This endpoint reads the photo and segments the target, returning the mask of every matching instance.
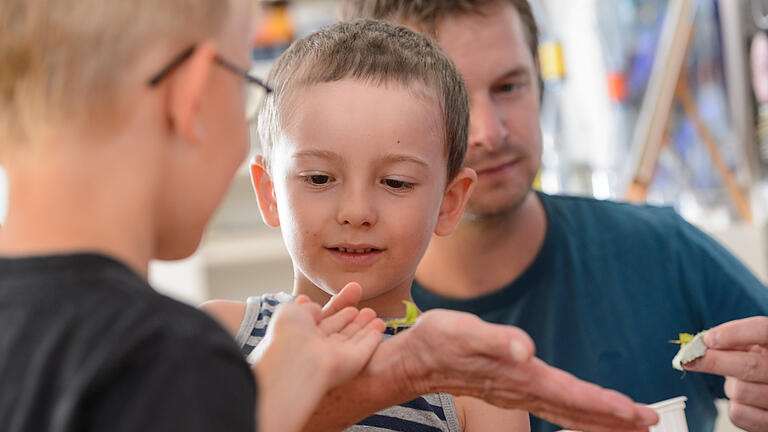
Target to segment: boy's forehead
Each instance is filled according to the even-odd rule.
[[[353,79],[312,84],[297,88],[284,110],[283,133],[287,139],[280,147],[288,144],[293,152],[310,149],[347,151],[366,150],[370,153],[399,147],[419,153],[429,153],[435,150],[442,156],[445,152],[445,145],[441,106],[435,97],[430,95],[423,85],[406,86],[395,83],[377,83]]]

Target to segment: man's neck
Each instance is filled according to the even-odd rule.
[[[532,263],[542,246],[546,235],[546,214],[537,194],[531,192],[517,208],[503,217],[490,220],[463,220],[453,235],[446,237],[433,237],[429,247],[417,270],[416,277],[420,284],[436,294],[456,298],[470,298],[492,293],[502,288],[520,276]]]
[[[10,185],[10,200],[6,222],[0,232],[0,254],[7,256],[27,256],[89,252],[102,253],[123,262],[145,278],[148,272],[148,261],[152,258],[154,247],[152,235],[153,229],[149,200],[141,194],[141,185],[148,181],[146,173],[132,176],[127,174],[126,166],[115,165],[122,162],[129,166],[137,161],[113,161],[108,158],[99,160],[99,156],[78,154],[77,146],[69,153],[52,148],[46,156],[35,161],[17,160],[8,165]],[[98,147],[93,147],[92,153],[99,153]]]

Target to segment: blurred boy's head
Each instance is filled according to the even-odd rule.
[[[248,139],[243,107],[243,79],[221,65],[220,58],[247,69],[249,62],[249,44],[251,33],[250,0],[60,0],[6,0],[0,7],[0,138],[0,156],[7,166],[12,186],[7,228],[22,216],[24,205],[12,188],[24,182],[36,188],[25,193],[43,195],[43,176],[58,170],[70,177],[92,175],[92,183],[114,188],[112,195],[134,205],[130,208],[152,220],[136,219],[137,223],[147,222],[141,229],[153,230],[153,257],[178,258],[192,252],[209,217],[246,152]],[[89,186],[82,182],[83,187],[71,190],[73,197]],[[151,85],[149,81],[164,70],[161,79]],[[84,218],[99,216],[85,213]]]
[[[307,294],[316,286],[331,294],[350,281],[361,282],[366,300],[388,292],[409,289],[413,274],[433,232],[442,236],[451,232],[460,217],[464,202],[474,183],[474,172],[461,168],[467,143],[468,104],[463,82],[451,62],[430,38],[401,27],[374,21],[336,23],[294,43],[276,62],[268,80],[276,91],[262,107],[259,122],[263,158],[252,168],[262,214],[269,225],[282,227],[283,235],[294,263],[296,279],[295,291]]]

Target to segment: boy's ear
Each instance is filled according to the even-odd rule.
[[[460,220],[467,202],[477,182],[477,174],[471,168],[461,168],[454,178],[447,187],[444,194],[434,232],[437,236],[446,236],[451,234]]]
[[[271,227],[279,227],[280,225],[277,204],[274,189],[274,184],[266,168],[265,162],[263,156],[257,156],[251,164],[251,178],[253,186],[257,196],[260,212],[265,223]]]
[[[211,71],[215,64],[217,49],[212,42],[202,42],[196,48],[188,60],[168,77],[170,82],[169,107],[169,116],[173,126],[187,142],[195,144],[201,140],[203,132],[199,116],[203,97],[208,85]]]

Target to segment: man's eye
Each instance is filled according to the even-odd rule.
[[[331,176],[325,175],[307,175],[309,176],[305,176],[305,181],[313,185],[325,185],[331,182],[332,180]]]
[[[511,93],[520,89],[521,85],[517,83],[507,83],[501,85],[497,87],[497,91],[501,93]]]
[[[391,179],[385,179],[381,182],[390,188],[395,189],[401,190],[406,189],[412,189],[415,184],[399,180]]]

